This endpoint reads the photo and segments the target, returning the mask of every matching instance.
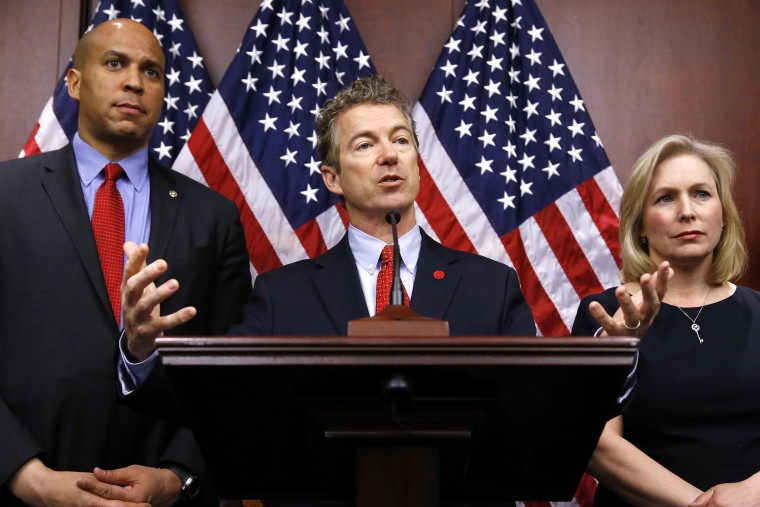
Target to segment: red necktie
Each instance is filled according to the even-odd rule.
[[[122,198],[116,187],[116,181],[123,172],[122,167],[115,163],[108,163],[104,169],[106,178],[99,188],[96,194],[92,218],[92,226],[107,290],[117,325],[120,325],[120,289],[123,271],[124,213]]]
[[[376,313],[380,313],[389,304],[390,296],[390,290],[392,283],[394,273],[393,252],[393,245],[386,245],[383,249],[380,256],[381,262],[381,268],[378,274],[376,289]],[[410,302],[408,295],[405,288],[402,283],[403,301],[404,305],[409,306]]]

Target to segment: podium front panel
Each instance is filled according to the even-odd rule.
[[[570,500],[607,418],[611,416],[625,379],[634,363],[639,340],[631,338],[442,337],[419,338],[272,337],[161,338],[158,345],[163,364],[174,383],[221,495],[226,498],[354,499],[356,450],[377,447],[437,449],[440,457],[441,497],[447,500]]]

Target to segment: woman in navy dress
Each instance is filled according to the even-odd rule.
[[[641,336],[637,388],[622,414],[607,423],[587,468],[600,482],[594,506],[644,505],[698,507],[760,505],[760,292],[730,283],[744,272],[747,260],[745,236],[731,192],[736,170],[731,155],[723,148],[676,134],[657,141],[635,164],[621,200],[620,225],[623,285],[582,300],[572,332],[578,335]]]

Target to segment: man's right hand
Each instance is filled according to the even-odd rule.
[[[129,354],[138,362],[144,361],[155,351],[155,339],[163,335],[164,331],[186,322],[195,316],[197,310],[193,307],[186,307],[166,316],[160,316],[160,303],[176,292],[180,286],[176,279],[171,279],[156,287],[155,281],[167,271],[168,267],[166,261],[159,259],[146,266],[146,261],[149,249],[147,244],[136,245],[132,242],[126,242],[123,249],[127,256],[121,290],[121,297],[123,320]]]
[[[37,458],[33,458],[22,466],[11,478],[8,483],[11,493],[28,506],[42,507],[151,507],[146,503],[138,503],[116,500],[108,500],[90,492],[80,489],[76,482],[82,479],[94,480],[93,473],[56,471],[48,468]],[[102,485],[109,488],[108,484]]]

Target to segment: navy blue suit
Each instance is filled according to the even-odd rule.
[[[451,335],[536,335],[536,330],[532,314],[522,294],[515,271],[510,267],[480,256],[447,248],[439,244],[422,231],[422,243],[410,305],[411,309],[424,316],[448,321]],[[346,235],[340,243],[318,258],[300,261],[266,273],[257,277],[253,295],[244,308],[242,323],[231,330],[232,335],[346,335],[348,320],[369,316],[362,292],[356,265]],[[442,271],[444,275],[441,279],[434,276],[434,271]]]

